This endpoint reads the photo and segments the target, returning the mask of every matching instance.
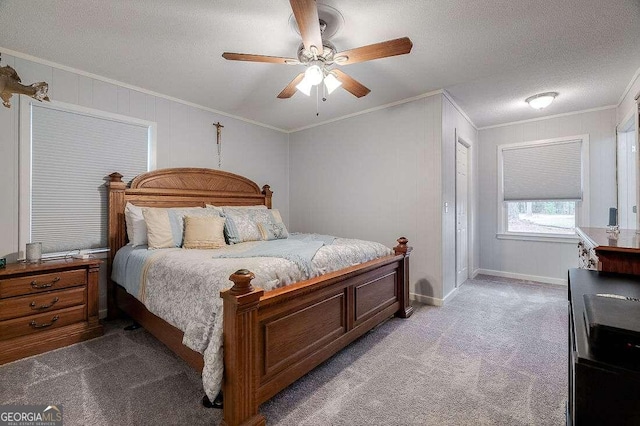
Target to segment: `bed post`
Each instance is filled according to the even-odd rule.
[[[107,279],[108,284],[107,293],[107,319],[115,319],[118,315],[118,311],[115,298],[116,290],[115,284],[111,281],[111,273],[112,263],[116,253],[126,242],[125,228],[124,221],[125,196],[126,183],[122,182],[122,174],[115,172],[109,175],[108,192],[108,229],[109,257],[107,267],[108,276]]]
[[[397,240],[398,244],[394,249],[395,255],[403,255],[404,257],[399,266],[400,281],[399,286],[399,295],[400,307],[396,315],[402,318],[407,318],[411,316],[414,309],[411,305],[410,297],[409,293],[410,289],[409,268],[409,258],[413,247],[407,246],[408,240],[406,237],[401,237]]]
[[[222,424],[228,426],[261,426],[266,424],[265,419],[258,411],[257,391],[259,384],[258,363],[259,357],[255,355],[260,351],[258,347],[258,307],[260,298],[265,292],[261,289],[254,288],[251,284],[254,274],[244,268],[233,273],[229,279],[234,283],[233,287],[222,292],[223,307],[224,372],[223,389],[224,403]]]
[[[262,192],[265,196],[265,204],[270,210],[272,207],[272,196],[273,192],[270,190],[270,186],[265,184],[262,188]]]

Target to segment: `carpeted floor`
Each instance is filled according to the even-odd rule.
[[[272,425],[563,425],[567,383],[567,354],[566,287],[480,276],[462,286],[456,296],[442,308],[418,306],[410,320],[392,319],[366,335],[262,406],[261,411]],[[142,329],[126,333],[122,328],[127,322],[108,323],[104,337],[5,365],[0,367],[0,404],[63,404],[65,425],[133,425],[150,424],[184,425],[217,424],[221,418],[221,410],[203,408],[200,403],[203,392],[198,375]]]

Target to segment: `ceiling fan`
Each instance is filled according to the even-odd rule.
[[[340,86],[358,98],[365,96],[369,93],[369,89],[339,69],[330,67],[334,65],[342,66],[382,58],[406,54],[410,53],[413,45],[408,37],[399,38],[339,52],[331,42],[324,37],[327,24],[324,20],[319,18],[317,0],[290,0],[297,27],[302,38],[302,43],[298,49],[297,58],[290,58],[226,52],[221,56],[228,60],[274,63],[278,64],[303,65],[308,68],[297,76],[276,96],[281,99],[291,98],[295,94],[296,89],[309,96],[312,88],[324,82],[324,87],[329,94]]]

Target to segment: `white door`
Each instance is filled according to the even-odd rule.
[[[469,275],[468,264],[468,196],[469,179],[468,174],[468,148],[463,144],[458,141],[456,149],[456,229],[456,288],[466,281]]]
[[[634,131],[618,132],[618,148],[617,171],[618,195],[618,225],[624,229],[635,229],[637,221],[636,192],[636,144]]]

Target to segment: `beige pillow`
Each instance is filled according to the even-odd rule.
[[[186,216],[184,219],[184,237],[183,248],[190,249],[211,249],[220,248],[225,246],[224,230],[225,218],[213,216],[204,216],[200,217],[192,216]]]
[[[143,208],[142,211],[147,227],[148,247],[150,249],[168,248],[175,247],[174,239],[172,234],[168,211],[162,208]]]

